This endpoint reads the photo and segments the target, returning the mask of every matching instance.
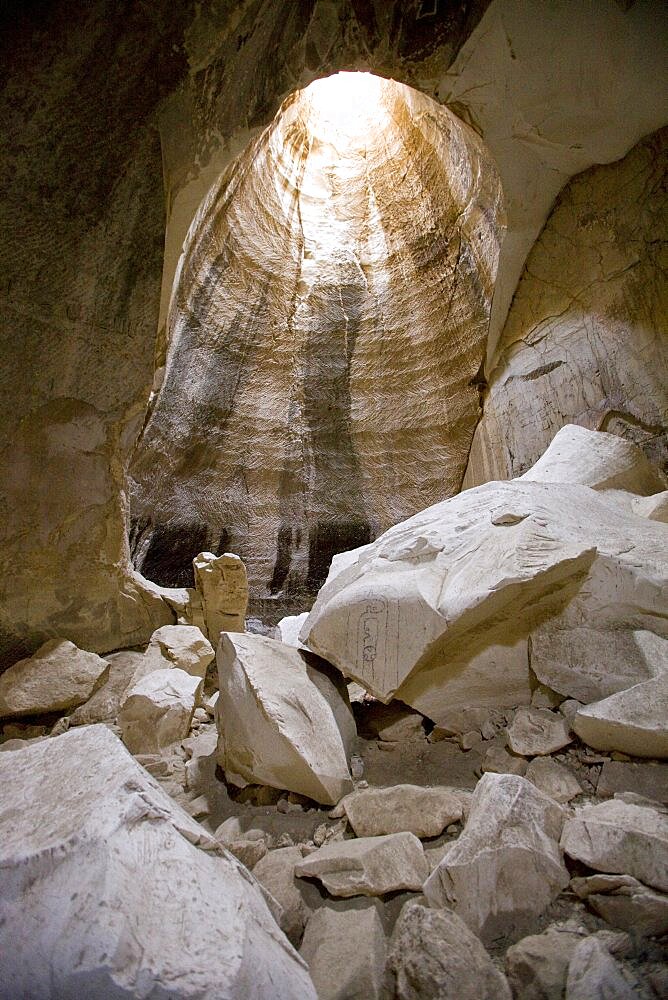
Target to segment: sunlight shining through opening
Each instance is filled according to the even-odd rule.
[[[385,80],[370,73],[354,72],[342,72],[332,76],[315,81],[305,90],[310,102],[311,112],[309,125],[313,133],[324,139],[331,138],[359,141],[368,131],[380,128],[388,116],[383,99],[383,90],[386,84]]]

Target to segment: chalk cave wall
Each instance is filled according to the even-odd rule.
[[[369,542],[388,527],[459,490],[479,412],[478,375],[484,356],[500,238],[504,220],[498,175],[478,135],[458,118],[415,90],[387,81],[376,96],[379,108],[357,135],[341,136],[322,118],[312,87],[288,98],[277,119],[230,167],[198,216],[180,268],[171,311],[166,375],[131,466],[132,540],[143,574],[165,586],[186,583],[193,553],[181,544],[230,548],[245,560],[254,596],[287,595],[303,603],[313,598],[326,576],[333,553]]]
[[[0,119],[3,125],[0,271],[2,307],[0,558],[0,663],[10,664],[56,634],[97,652],[142,643],[156,626],[175,619],[157,589],[132,571],[127,536],[126,473],[144,424],[156,366],[164,360],[166,300],[184,237],[200,202],[226,165],[270,121],[284,97],[315,77],[344,69],[365,69],[396,78],[448,104],[481,134],[499,169],[508,213],[508,232],[500,257],[489,347],[490,419],[479,432],[469,472],[476,480],[514,470],[500,441],[508,430],[493,416],[506,406],[495,387],[500,371],[494,349],[527,254],[546,222],[554,198],[570,177],[598,163],[613,164],[665,122],[665,15],[651,2],[595,4],[486,2],[453,5],[357,0],[280,5],[268,0],[182,4],[55,0],[4,7]],[[615,413],[634,413],[634,420],[609,416],[606,430],[650,427],[644,439],[654,438],[659,421],[654,403],[641,407],[634,389],[632,406],[613,405]],[[581,352],[577,336],[568,343],[571,383],[589,383],[595,348]],[[637,326],[629,322],[626,334],[614,337],[617,371],[635,369]],[[584,412],[579,402],[554,405],[550,425]],[[543,321],[539,301],[512,323],[533,329]],[[540,445],[529,427],[530,444],[513,451],[523,464]],[[643,261],[656,253],[652,238],[637,245]],[[643,324],[657,314],[641,304]]]

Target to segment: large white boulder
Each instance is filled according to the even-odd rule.
[[[137,682],[128,692],[118,714],[117,721],[122,733],[123,742],[133,754],[159,753],[161,749],[188,736],[193,714],[201,692],[203,681],[199,678],[175,667],[153,671]]]
[[[277,624],[278,636],[283,643],[299,648],[304,648],[299,639],[299,634],[308,616],[309,612],[304,612],[298,615],[287,616],[281,619]]]
[[[105,721],[114,721],[129,689],[144,676],[157,668],[154,661],[147,659],[145,654],[132,650],[123,650],[105,655],[109,665],[108,675],[102,679],[102,683],[85,703],[76,708],[69,717],[69,726],[76,725],[94,724]],[[162,664],[163,668],[167,668],[168,664],[163,659]]]
[[[391,996],[397,1000],[433,1000],[440,997],[461,1000],[511,1000],[511,993],[504,975],[497,970],[481,942],[455,913],[447,909],[439,910],[431,909],[410,900],[403,907],[393,932],[388,959],[388,971],[391,978]]]
[[[610,696],[603,700],[583,707],[576,713],[572,723],[573,729],[582,740],[596,749],[621,752],[638,757],[668,758],[668,670],[657,677]]]
[[[268,851],[254,866],[252,874],[280,905],[282,909],[280,926],[295,947],[299,946],[306,922],[310,915],[311,911],[304,897],[304,883],[297,879],[294,874],[295,865],[302,860],[301,850],[297,845]]]
[[[627,874],[662,892],[668,892],[668,810],[659,804],[628,793],[596,805],[585,806],[576,811],[576,815],[565,822],[560,845],[568,855],[601,872],[616,874]]]
[[[166,661],[194,676],[204,678],[209,664],[213,662],[215,655],[212,645],[196,625],[166,625],[156,630],[152,635],[146,653],[147,657],[156,657],[158,668],[164,668]]]
[[[568,724],[563,715],[548,710],[521,706],[517,711],[507,731],[508,745],[513,753],[528,756],[539,756],[551,754],[566,746],[573,740]]]
[[[571,880],[571,888],[581,899],[586,899],[588,906],[609,923],[640,936],[659,936],[668,933],[668,894],[651,889],[632,876],[623,875],[597,874],[586,877],[577,877]]]
[[[526,481],[536,481],[552,483],[581,484],[597,491],[615,490],[645,496],[663,488],[664,484],[660,474],[651,464],[638,446],[617,435],[603,432],[594,432],[579,425],[567,424],[559,430],[541,457],[520,479]]]
[[[167,796],[105,726],[81,727],[16,754],[0,755],[0,944],[3,996],[52,998],[77,997],[168,997],[180,1000],[222,996],[235,1000],[248,1000],[249,996],[271,1000],[316,1000],[306,967],[277,926],[253,877]]]
[[[397,833],[385,836],[368,837],[329,843],[309,855],[295,866],[295,873],[298,877],[319,879],[333,896],[347,897],[360,895],[371,896],[381,896],[391,892],[420,889],[430,870],[420,841],[411,833]]]
[[[0,718],[65,710],[82,704],[91,696],[109,665],[106,660],[93,653],[79,649],[70,641],[54,639],[46,642],[30,657],[17,662],[0,676]]]
[[[569,882],[569,876],[562,859],[558,843],[565,815],[563,808],[519,775],[488,773],[480,780],[472,797],[470,813],[464,831],[448,850],[425,884],[423,891],[433,906],[450,906],[485,943],[500,937],[515,937],[530,930],[538,917]]]
[[[665,525],[634,516],[628,504],[614,502],[602,489],[609,481],[597,471],[591,486],[541,480],[544,474],[561,481],[549,468],[510,482],[491,482],[444,501],[395,526],[370,545],[350,553],[324,585],[300,635],[302,640],[385,703],[396,696],[443,726],[470,706],[513,707],[530,701],[527,641],[531,642],[531,665],[541,682],[562,694],[588,702],[646,680],[660,671],[655,661],[668,634],[664,598],[668,569]],[[550,654],[550,644],[540,631],[572,605],[574,610],[564,637],[574,635],[580,652],[566,660],[569,670],[560,670],[564,657]],[[637,486],[638,449],[622,442],[630,467],[615,465],[610,482]],[[578,430],[578,437],[599,449],[597,432]],[[602,659],[599,637],[614,635]],[[629,645],[638,645],[637,655],[628,657]],[[586,629],[597,641],[582,641]],[[582,446],[587,462],[591,448]]]
[[[625,979],[618,963],[599,939],[594,935],[586,938],[577,945],[569,963],[566,985],[565,1000],[634,1000],[638,994]]]
[[[250,783],[263,784],[300,793],[324,804],[334,804],[353,787],[347,763],[356,731],[345,687],[337,673],[317,657],[263,636],[223,633],[217,652],[219,691],[216,714],[221,734],[220,763],[232,783],[243,786]]]

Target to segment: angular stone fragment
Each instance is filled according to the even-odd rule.
[[[557,927],[550,927],[542,933],[525,937],[508,949],[505,958],[506,973],[512,992],[514,1000],[563,1000],[570,960],[575,949],[582,939],[580,934]]]
[[[523,778],[515,775],[485,773],[473,793],[470,814],[463,832],[425,883],[423,891],[433,906],[450,906],[484,942],[518,935],[532,928],[536,919],[570,880],[557,844],[565,815],[562,808]]]
[[[248,604],[248,584],[245,565],[239,557],[229,552],[217,557],[211,552],[200,552],[193,561],[196,588],[201,597],[203,618],[208,639],[216,647],[221,631],[243,633],[245,628],[245,616]]]
[[[406,784],[402,784],[384,788],[371,788],[353,792],[341,801],[351,826],[358,837],[369,837],[409,831],[419,838],[436,837],[450,824],[461,819],[464,811],[464,799],[470,798],[469,793],[461,793],[456,790],[443,787],[424,787]]]
[[[510,1000],[511,993],[504,975],[497,969],[480,941],[457,915],[448,909],[438,910],[430,909],[417,902],[408,901],[403,907],[393,932],[388,958],[388,969],[391,979],[392,997],[398,1000],[431,1000],[438,997],[462,1000]]]
[[[303,963],[278,929],[256,881],[180,808],[134,760],[106,726],[82,727],[0,760],[0,951],[2,955],[2,991],[8,997],[112,997],[167,996],[182,1000],[224,995],[232,1000],[289,998],[315,1000],[315,992]]]
[[[528,765],[525,775],[536,787],[559,803],[565,803],[582,793],[583,789],[576,777],[571,770],[558,762],[546,757],[538,757]]]
[[[668,765],[644,763],[630,763],[608,760],[603,764],[596,789],[598,795],[602,797],[611,796],[618,792],[632,791],[668,805]]]
[[[150,672],[129,690],[118,715],[118,722],[124,743],[133,754],[159,753],[162,748],[188,736],[194,710],[202,688],[202,680],[177,668],[171,668]]]
[[[300,951],[300,956],[306,960],[319,1000],[350,1000],[355,997],[366,1000],[381,1000],[387,947],[382,921],[382,904],[377,900],[358,900],[353,907],[348,903],[344,909],[338,904],[323,906],[314,912],[307,923]]]
[[[545,709],[519,707],[508,730],[508,744],[512,752],[526,756],[544,755],[556,752],[573,740],[568,724],[563,716]]]
[[[339,676],[317,657],[263,636],[223,634],[217,653],[220,696],[217,703],[217,718],[221,727],[222,750],[219,760],[229,780],[238,785],[263,784],[300,793],[319,802],[332,805],[353,787],[347,762],[356,730],[345,687]]]
[[[634,497],[631,504],[633,513],[639,516],[652,520],[668,523],[668,491],[665,490],[647,497]]]
[[[633,1000],[637,995],[623,976],[619,965],[601,941],[595,936],[590,936],[578,944],[571,958],[569,965],[566,985],[565,1000]]]
[[[367,706],[360,723],[362,729],[366,735],[388,742],[408,742],[424,739],[425,735],[423,716],[404,705],[396,702],[387,705],[375,702]]]
[[[255,866],[253,870],[254,876],[282,907],[282,913],[280,923],[281,928],[294,946],[298,947],[301,940],[305,924],[311,912],[302,892],[303,885],[294,875],[295,867],[302,859],[300,847],[286,847],[268,852]]]
[[[668,892],[668,811],[657,803],[641,800],[641,804],[616,798],[599,804],[586,806],[576,811],[576,815],[565,822],[561,841],[562,848],[570,857],[578,859],[597,871],[615,874],[628,874],[663,892]]]
[[[300,877],[318,878],[332,895],[346,897],[359,895],[380,896],[390,892],[421,889],[429,870],[420,841],[412,833],[397,833],[385,836],[369,837],[327,844],[311,854],[295,866],[295,874]]]
[[[66,640],[52,639],[43,644],[33,656],[17,662],[0,676],[0,718],[64,710],[81,704],[89,698],[108,667],[108,662],[95,654],[79,649],[72,643]]]
[[[160,627],[152,634],[146,654],[149,658],[155,653],[159,653],[158,661],[162,667],[162,659],[195,676],[204,678],[209,664],[214,660],[215,654],[214,649],[198,627],[191,625],[173,625]]]
[[[143,653],[130,650],[122,650],[105,656],[109,664],[109,670],[107,678],[85,703],[76,708],[69,718],[70,726],[83,725],[115,720],[128,690],[143,677],[157,667],[153,662],[148,660]],[[163,660],[163,667],[168,667],[167,663]]]
[[[288,616],[281,619],[277,624],[278,636],[283,643],[299,648],[305,648],[299,638],[299,634],[308,616],[309,612],[304,612],[298,615]]]
[[[587,877],[578,877],[571,880],[571,888],[581,899],[585,899],[593,911],[613,925],[642,936],[664,935],[668,930],[668,894],[658,892],[649,888],[638,880],[628,875],[610,875],[598,874]]]
[[[527,769],[528,763],[524,758],[514,756],[502,747],[497,745],[489,746],[481,766],[483,772],[516,774],[521,776],[525,774]]]
[[[668,670],[655,678],[636,685],[598,702],[585,706],[577,712],[572,722],[573,729],[584,742],[599,750],[618,751],[639,757],[668,758]]]

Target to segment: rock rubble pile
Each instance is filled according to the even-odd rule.
[[[144,649],[120,650],[101,658],[57,638],[1,676],[0,937],[3,971],[0,996],[229,997],[359,1000],[661,998],[667,994],[668,876],[668,660],[666,526],[648,501],[663,485],[637,449],[608,435],[565,427],[533,469],[519,480],[478,487],[418,515],[361,549],[338,557],[310,615],[279,625],[276,637],[219,629],[224,611],[209,579],[207,634],[195,624],[161,626]]]

